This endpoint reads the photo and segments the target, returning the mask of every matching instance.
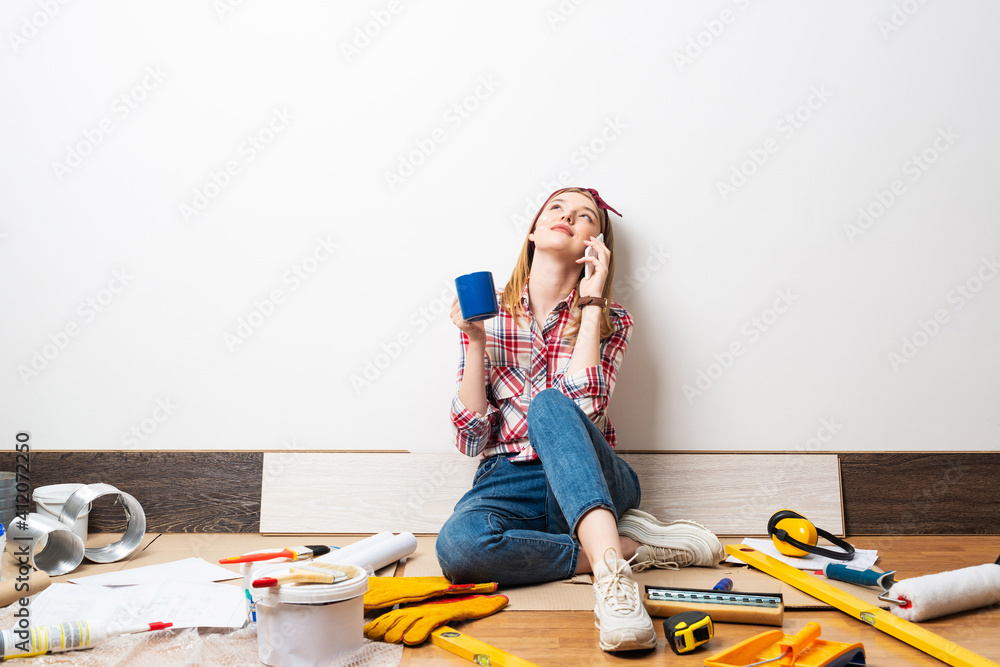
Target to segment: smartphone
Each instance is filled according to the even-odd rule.
[[[592,274],[593,270],[591,264],[587,263],[585,266],[585,278],[589,278]],[[585,257],[590,257],[594,256],[594,251],[592,246],[588,246],[585,251]],[[601,233],[595,238],[599,241],[603,242],[605,234]]]

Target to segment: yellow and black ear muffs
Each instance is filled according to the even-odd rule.
[[[856,552],[852,545],[822,529],[817,528],[803,516],[793,511],[785,509],[777,512],[771,516],[768,522],[767,529],[773,543],[780,553],[794,557],[802,557],[810,553],[836,560],[851,560]],[[823,537],[846,552],[817,547],[818,537]]]

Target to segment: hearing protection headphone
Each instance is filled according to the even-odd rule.
[[[771,516],[768,522],[767,529],[774,545],[780,553],[795,557],[802,557],[810,553],[837,560],[851,560],[856,552],[852,545],[822,529],[817,528],[803,516],[793,511],[785,509],[777,512]],[[842,552],[816,546],[819,537],[822,537],[846,551]]]

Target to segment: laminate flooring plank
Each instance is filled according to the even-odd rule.
[[[32,487],[66,483],[107,483],[135,497],[144,508],[147,532],[258,532],[263,452],[185,452],[79,451],[65,452],[33,451],[30,455],[30,483]],[[95,501],[89,517],[90,530],[94,532],[121,532],[124,528],[125,514],[112,496],[106,496]],[[0,468],[14,471],[14,452],[0,453]]]
[[[626,454],[622,456],[639,475],[642,497],[640,508],[663,520],[686,519],[700,522],[718,535],[735,536],[766,535],[767,521],[774,512],[787,508],[797,511],[819,527],[839,536],[845,532],[841,503],[839,463],[836,455],[796,454]]]
[[[849,534],[1000,534],[1000,483],[1000,452],[908,452],[902,453],[864,452],[841,454],[846,527]]]
[[[436,533],[469,487],[478,461],[456,454],[364,453],[299,453],[265,453],[261,501],[261,531],[267,533],[300,532],[366,533],[387,530],[395,532]],[[784,454],[622,454],[636,471],[643,491],[641,508],[664,520],[683,519],[698,521],[720,535],[765,535],[767,519],[777,510],[791,507],[831,533],[843,534],[839,471],[837,455]]]

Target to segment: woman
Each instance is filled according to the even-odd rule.
[[[614,235],[607,211],[615,212],[594,189],[566,188],[553,193],[535,216],[512,275],[499,299],[499,315],[487,321],[463,321],[457,299],[452,305],[451,318],[462,333],[462,357],[451,415],[460,451],[469,456],[483,455],[471,488],[459,502],[437,539],[437,555],[445,576],[457,583],[496,581],[502,585],[522,585],[568,578],[575,573],[593,572],[601,649],[610,651],[652,648],[656,640],[651,620],[645,610],[631,572],[653,566],[713,565],[725,556],[718,539],[698,523],[683,521],[664,523],[637,509],[641,495],[635,472],[614,453],[615,433],[606,412],[631,333],[632,319],[622,306],[611,301],[614,266]]]

